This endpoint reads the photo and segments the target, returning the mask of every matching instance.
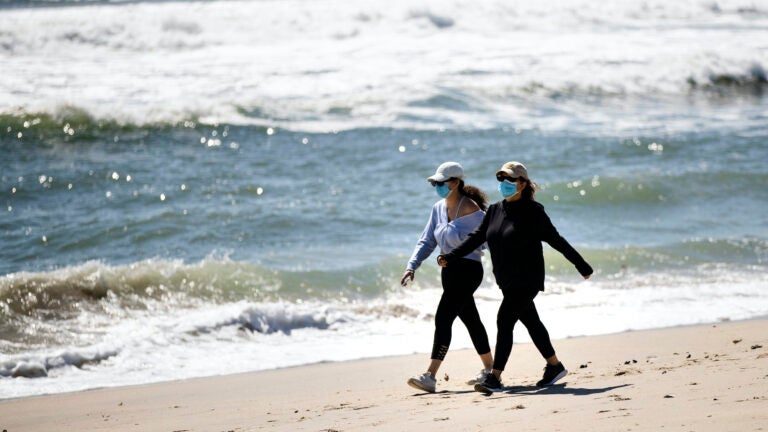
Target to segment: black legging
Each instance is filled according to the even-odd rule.
[[[524,324],[534,344],[545,359],[555,355],[555,351],[551,343],[548,332],[539,317],[533,300],[539,291],[523,293],[516,292],[511,289],[503,291],[504,296],[498,312],[497,325],[498,330],[493,369],[503,371],[511,353],[513,342],[513,329],[518,320]]]
[[[467,259],[458,259],[449,266],[443,267],[441,272],[443,289],[443,293],[435,315],[435,330],[432,355],[431,359],[443,360],[449,348],[452,336],[452,325],[458,315],[467,328],[473,344],[479,355],[491,352],[487,334],[479,315],[473,296],[483,279],[483,265],[478,261]]]

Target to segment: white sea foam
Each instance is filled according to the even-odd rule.
[[[418,128],[519,126],[561,129],[593,125],[635,128],[638,110],[628,108],[631,98],[641,98],[644,116],[664,128],[675,128],[675,120],[689,126],[693,119],[652,115],[658,108],[669,114],[669,104],[648,104],[650,98],[683,96],[722,77],[738,84],[764,81],[767,62],[763,41],[768,22],[768,3],[743,0],[712,2],[619,1],[608,4],[586,1],[483,1],[470,6],[433,0],[416,2],[405,1],[297,1],[147,2],[4,10],[0,16],[0,112],[56,112],[66,106],[81,108],[95,117],[133,123],[172,122],[198,116],[205,121],[256,124],[321,131],[377,126],[405,126]],[[434,103],[443,97],[458,97],[459,105]],[[606,103],[591,103],[608,96]]]
[[[418,281],[414,287],[390,292],[387,296],[360,303],[313,301],[258,303],[243,301],[164,311],[135,311],[111,323],[96,319],[101,334],[83,345],[41,349],[0,358],[0,398],[12,397],[268,369],[326,361],[334,361],[430,351],[433,329],[432,318],[441,290]],[[760,316],[768,309],[768,285],[759,276],[762,271],[708,265],[691,271],[640,275],[628,273],[585,282],[576,277],[549,278],[547,291],[536,299],[539,311],[553,338],[611,333],[623,331],[744,319]],[[496,339],[495,316],[502,293],[487,280],[474,296],[492,342]],[[471,348],[471,342],[462,325],[454,324],[452,348]],[[525,343],[531,340],[519,325],[515,335],[516,341]],[[90,321],[84,316],[80,321],[85,326]]]

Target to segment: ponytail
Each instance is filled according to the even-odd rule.
[[[522,191],[521,192],[521,198],[525,200],[533,201],[534,200],[534,196],[537,188],[535,184],[529,180],[526,179],[526,184]]]
[[[460,179],[459,190],[461,194],[473,200],[478,206],[481,210],[486,211],[487,209],[487,197],[483,191],[476,187],[471,185],[465,185],[464,181]]]

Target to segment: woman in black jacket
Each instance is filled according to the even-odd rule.
[[[490,252],[495,279],[503,294],[503,299],[498,312],[497,320],[498,332],[492,373],[488,374],[482,383],[475,385],[475,390],[488,394],[502,389],[501,376],[512,349],[513,339],[513,329],[518,319],[525,325],[535,345],[547,362],[542,380],[536,386],[550,386],[566,375],[567,371],[557,357],[546,329],[539,317],[533,300],[539,292],[544,290],[544,261],[541,241],[544,241],[564,255],[576,268],[584,278],[588,279],[593,272],[592,268],[568,242],[558,233],[541,205],[533,199],[535,189],[523,164],[512,161],[504,164],[496,174],[503,200],[490,206],[480,226],[460,245],[447,254],[438,256],[438,264],[444,267],[474,250],[486,241]]]

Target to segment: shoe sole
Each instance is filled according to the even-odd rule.
[[[477,384],[475,385],[474,386],[474,390],[477,392],[483,393],[484,395],[488,396],[495,392],[499,392],[503,390],[501,388],[497,389],[493,389],[485,386],[481,384]]]
[[[421,390],[430,393],[434,393],[436,389],[431,389],[423,386],[419,381],[413,379],[409,379],[407,382],[408,385],[419,390]]]
[[[545,387],[554,385],[555,383],[564,377],[568,374],[568,371],[569,370],[565,369],[553,378],[550,382],[541,384],[536,384],[540,387]]]

